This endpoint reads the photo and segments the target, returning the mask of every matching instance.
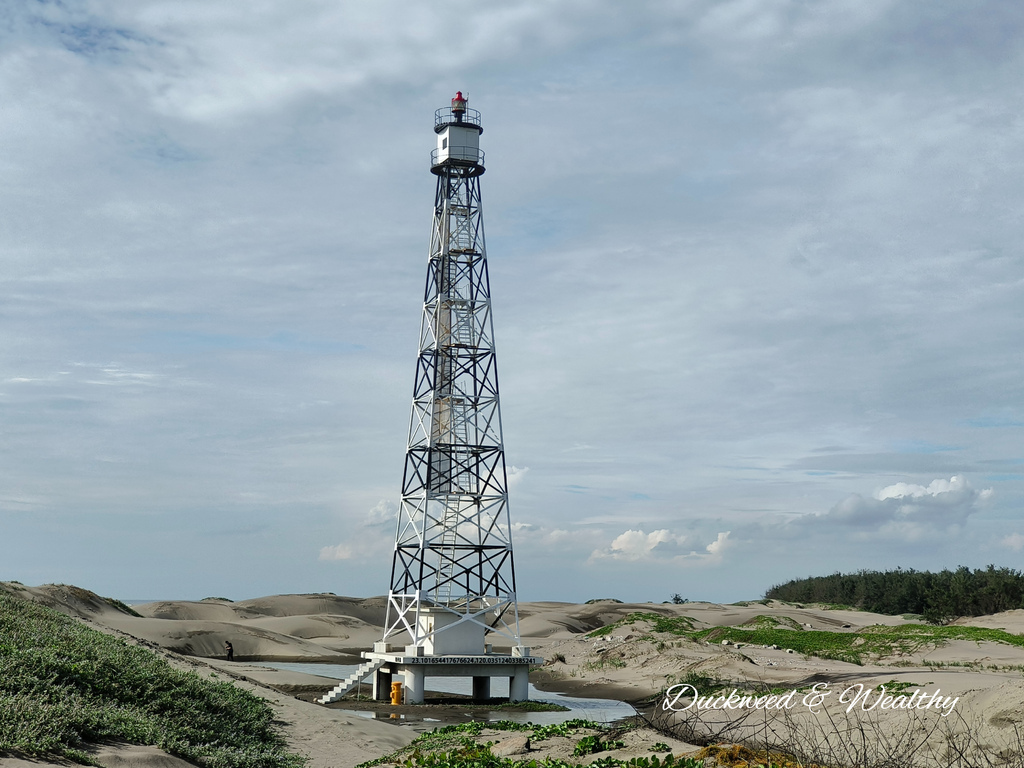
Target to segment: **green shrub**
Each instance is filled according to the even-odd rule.
[[[57,611],[0,593],[0,751],[14,751],[33,756],[52,754],[81,762],[87,759],[81,748],[88,743],[109,739],[156,746],[170,753],[211,768],[300,768],[305,759],[286,752],[284,739],[272,728],[273,712],[266,701],[237,687],[172,668],[164,659],[147,650],[88,628]]]

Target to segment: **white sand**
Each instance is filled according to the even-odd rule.
[[[900,625],[904,619],[864,612],[793,606],[780,603],[739,605],[692,603],[683,605],[599,603],[584,605],[552,602],[520,603],[523,642],[548,661],[535,682],[578,695],[601,695],[635,701],[661,692],[669,683],[690,671],[775,686],[807,685],[826,679],[836,691],[856,682],[871,686],[893,680],[910,682],[963,697],[957,709],[983,739],[996,743],[1017,724],[1024,725],[1024,649],[999,643],[956,641],[937,647],[925,646],[907,655],[871,660],[863,666],[759,647],[698,643],[668,634],[655,634],[647,624],[626,625],[601,638],[587,638],[586,633],[638,611],[692,619],[695,628],[741,625],[766,615],[800,628],[852,632],[870,625]],[[124,633],[157,650],[187,653],[200,658],[187,659],[170,653],[171,662],[238,678],[235,683],[261,694],[276,707],[292,748],[310,756],[310,768],[348,767],[405,745],[417,735],[416,727],[369,720],[295,699],[292,693],[325,684],[322,678],[223,661],[223,641],[232,641],[237,659],[333,661],[348,664],[380,637],[384,610],[383,598],[356,599],[327,595],[285,595],[231,603],[217,600],[160,602],[134,607],[143,617],[130,616],[82,589],[54,586],[24,588],[7,585],[26,598],[48,604],[108,631]],[[1024,632],[1024,609],[958,623]],[[131,750],[122,759],[147,768],[173,768],[160,756]],[[669,740],[651,732],[630,747],[645,755],[653,742]],[[0,768],[25,768],[8,758],[0,760]]]

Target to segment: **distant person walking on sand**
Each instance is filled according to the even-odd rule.
[[[230,641],[225,641],[224,645],[226,652],[228,661],[233,661],[233,647]]]

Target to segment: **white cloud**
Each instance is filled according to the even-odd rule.
[[[620,560],[641,560],[650,558],[655,549],[664,545],[674,549],[677,545],[681,545],[685,539],[674,535],[665,528],[646,534],[641,530],[628,530],[616,537],[605,552],[594,554]]]
[[[954,535],[966,524],[969,517],[978,512],[980,504],[991,497],[992,489],[977,490],[962,476],[954,476],[949,479],[936,479],[927,486],[904,483],[897,483],[881,489],[870,499],[855,495],[849,496],[824,515],[799,518],[796,522],[817,528],[838,526],[857,530],[860,535],[870,537],[893,537],[909,541]]]
[[[434,181],[427,168],[434,111],[461,87],[483,113],[488,170],[483,180],[495,323],[514,511],[537,526],[515,529],[518,561],[536,561],[538,591],[553,589],[548,570],[601,558],[582,587],[559,579],[557,598],[651,579],[647,563],[737,561],[702,594],[744,597],[793,559],[777,556],[798,541],[806,572],[847,565],[980,563],[1024,504],[1018,409],[1024,293],[1018,258],[1024,162],[1019,125],[1022,20],[1011,2],[897,4],[888,0],[736,0],[626,4],[609,0],[515,0],[499,5],[305,2],[297,5],[219,0],[92,0],[86,3],[11,3],[0,60],[3,231],[0,354],[0,498],[7,499],[0,558],[11,573],[86,580],[111,594],[206,593],[222,567],[239,592],[332,589],[314,555],[327,540],[360,542],[323,548],[351,590],[374,595],[387,583],[388,556],[362,561],[362,538],[392,545],[391,506],[372,503],[399,491]],[[265,525],[265,556],[296,565],[252,578],[238,555],[214,546],[184,582],[165,583],[175,552],[203,546],[204,531],[244,528]],[[189,547],[155,547],[178,519],[192,520]],[[642,152],[619,151],[643,119]],[[85,553],[98,547],[112,554],[101,573]],[[145,588],[132,558],[154,561]],[[981,491],[951,477],[992,477]],[[442,45],[456,17],[458,45]],[[132,527],[109,522],[124,514],[139,516]]]
[[[960,538],[969,518],[979,512],[982,505],[992,497],[993,489],[976,489],[964,476],[954,476],[948,479],[937,479],[925,485],[902,482],[883,487],[870,498],[852,493],[823,514],[811,513],[796,516],[768,518],[759,523],[740,528],[737,532],[740,539],[747,542],[815,536],[830,539],[841,536],[847,548],[858,542],[910,543],[925,540],[940,541],[954,541]]]
[[[346,543],[322,547],[318,559],[326,561],[343,561],[350,560],[363,562],[374,560],[389,549],[393,543],[393,530],[398,512],[398,505],[389,500],[382,499],[369,510],[364,518],[358,522],[358,528],[363,532],[357,533],[353,530],[351,535],[359,537],[361,543],[357,546]]]
[[[530,550],[544,550],[553,549],[561,552],[568,557],[572,557],[571,551],[577,552],[585,551],[587,545],[594,536],[593,532],[585,529],[572,532],[559,528],[550,528],[520,521],[512,523],[513,543],[518,553],[525,553]]]
[[[1024,535],[1017,532],[1015,532],[1000,539],[999,544],[1016,552],[1020,552],[1024,547]]]
[[[553,546],[560,546],[572,539],[573,535],[570,531],[563,529],[553,529],[545,532],[545,544]]]
[[[390,525],[394,525],[397,518],[399,509],[397,504],[389,500],[381,500],[367,513],[366,524],[370,526]]]
[[[713,556],[720,557],[722,553],[730,543],[728,539],[730,532],[720,532],[719,533],[715,541],[706,546],[706,551]]]
[[[528,466],[520,468],[513,465],[510,465],[507,470],[507,476],[508,488],[511,489],[520,485],[530,471]]]
[[[954,476],[948,480],[940,479],[933,480],[927,487],[919,485],[901,482],[886,487],[880,490],[875,494],[875,498],[882,500],[893,498],[920,498],[929,496],[935,497],[941,494],[959,493],[970,489],[967,482],[962,476]]]
[[[729,532],[719,532],[715,540],[703,547],[703,551],[694,548],[698,545],[695,537],[676,534],[667,529],[660,529],[647,533],[639,529],[630,529],[615,537],[607,547],[596,549],[591,553],[590,560],[594,561],[607,559],[630,562],[661,562],[672,561],[683,564],[720,562],[723,550],[729,545]]]
[[[332,561],[351,560],[355,556],[355,551],[351,545],[345,544],[339,544],[332,546],[326,546],[321,549],[319,555],[319,560]]]
[[[450,0],[422,7],[393,0],[380,0],[371,6],[317,2],[305,3],[301,14],[272,3],[237,4],[184,0],[173,4],[138,3],[113,9],[119,23],[132,27],[145,40],[129,47],[139,63],[133,74],[135,82],[147,92],[155,108],[168,115],[209,122],[242,113],[275,111],[301,98],[331,99],[348,93],[396,84],[431,82],[463,68],[472,68],[534,49],[542,50],[594,32],[610,22],[593,3],[562,3],[557,9],[535,0],[526,0],[466,10],[464,4]],[[456,36],[458,45],[439,44]]]
[[[831,0],[810,4],[794,3],[787,0],[723,0],[707,5],[707,10],[696,19],[692,29],[695,37],[718,55],[736,62],[760,62],[801,53],[807,56],[807,46],[824,41],[836,44],[844,38],[854,35],[878,20],[893,4],[895,0]]]

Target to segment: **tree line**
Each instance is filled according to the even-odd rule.
[[[825,603],[847,605],[863,610],[890,615],[919,614],[929,623],[945,624],[957,618],[985,615],[1024,607],[1024,574],[1016,570],[989,565],[986,569],[972,570],[962,565],[953,571],[947,569],[937,573],[901,569],[882,571],[863,570],[850,574],[836,573],[826,576],[797,579],[772,587],[766,591],[765,598],[804,603]]]

